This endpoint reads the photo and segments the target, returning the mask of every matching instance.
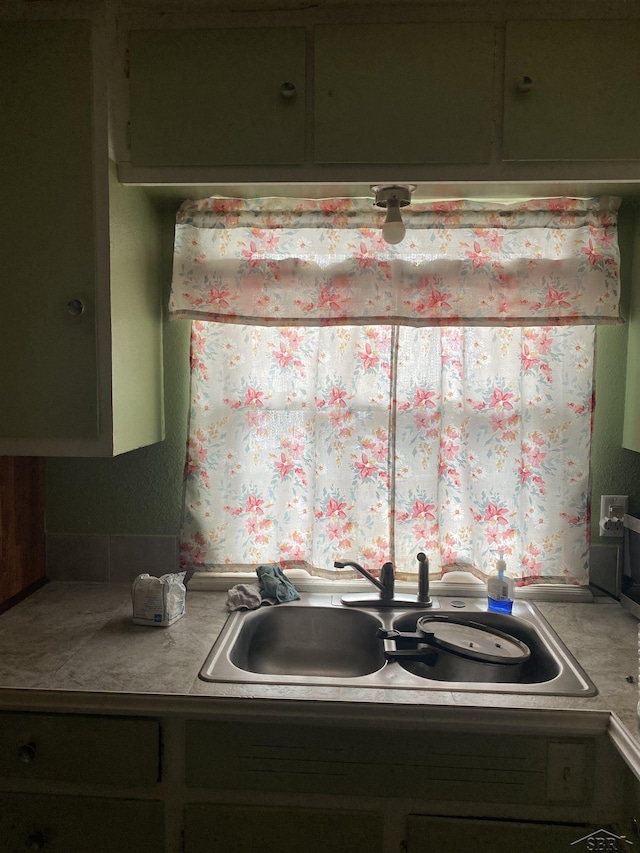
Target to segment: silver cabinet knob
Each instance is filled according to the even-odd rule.
[[[21,762],[26,764],[30,763],[34,761],[36,756],[36,747],[34,742],[29,742],[21,745],[18,751],[18,756]]]
[[[26,849],[34,851],[43,850],[45,847],[45,839],[42,833],[38,832],[33,832],[27,837],[25,845]]]
[[[517,85],[517,91],[524,94],[530,92],[533,86],[533,81],[531,77],[527,76],[523,76],[519,83]]]
[[[68,313],[72,316],[79,316],[83,313],[85,309],[84,304],[80,299],[72,299],[68,301],[67,306]]]
[[[279,91],[282,98],[287,100],[291,99],[295,96],[296,92],[296,87],[294,83],[288,82],[284,82],[281,86]]]

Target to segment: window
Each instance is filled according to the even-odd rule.
[[[499,549],[520,583],[588,583],[589,452],[593,401],[594,317],[613,322],[617,316],[615,215],[592,202],[536,205],[531,218],[521,205],[513,216],[495,210],[427,211],[439,225],[409,232],[403,258],[393,255],[399,247],[379,247],[379,232],[360,228],[355,240],[347,206],[334,204],[346,225],[342,230],[302,228],[272,216],[266,228],[242,222],[245,202],[207,200],[177,233],[172,304],[175,314],[196,318],[192,332],[192,405],[186,480],[182,567],[213,571],[247,570],[270,561],[331,577],[334,559],[354,558],[373,571],[390,558],[400,578],[413,575],[417,551],[426,551],[434,574],[461,567],[483,578],[492,570]],[[496,225],[473,227],[467,217],[490,217]],[[210,223],[202,221],[202,209],[216,212]],[[394,323],[374,322],[386,313]],[[321,239],[324,255],[311,243]]]

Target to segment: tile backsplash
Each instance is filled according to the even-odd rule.
[[[138,574],[145,573],[158,576],[178,570],[179,546],[178,536],[161,535],[80,534],[46,534],[47,577],[51,580],[114,583],[130,583]],[[592,581],[602,589],[609,591],[609,587],[615,577],[619,559],[618,545],[594,545],[591,549],[591,567]]]
[[[113,583],[130,583],[138,574],[145,573],[158,576],[178,570],[178,537],[165,535],[78,534],[46,534],[46,547],[47,576],[50,580]]]

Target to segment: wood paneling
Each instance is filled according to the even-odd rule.
[[[44,459],[33,457],[20,457],[0,456],[0,611],[45,581],[45,548],[44,515],[45,489],[44,484]]]

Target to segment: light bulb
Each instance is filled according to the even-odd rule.
[[[385,241],[389,244],[399,244],[404,238],[406,233],[406,229],[403,223],[398,200],[394,198],[390,198],[387,204],[387,213],[382,230],[382,234]]]

